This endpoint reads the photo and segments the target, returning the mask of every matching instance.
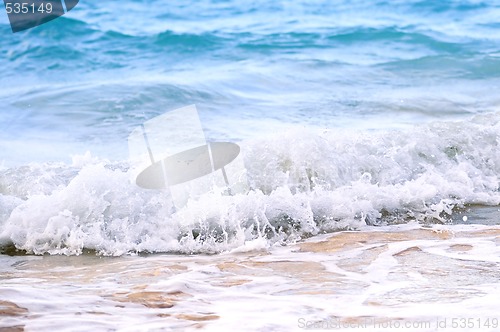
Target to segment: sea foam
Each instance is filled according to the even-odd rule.
[[[433,123],[403,130],[367,131],[327,130],[321,132],[305,128],[255,140],[240,142],[250,190],[230,196],[217,188],[189,201],[184,207],[175,210],[168,191],[144,190],[132,184],[129,163],[104,160],[87,155],[75,158],[73,164],[32,164],[1,170],[0,175],[0,241],[4,247],[13,245],[18,249],[37,254],[80,254],[86,248],[105,255],[120,255],[133,252],[153,252],[210,253],[236,249],[255,239],[265,239],[270,244],[293,242],[320,233],[371,225],[402,223],[412,220],[424,223],[447,223],[455,210],[471,205],[500,205],[499,175],[500,171],[500,114],[489,114],[476,117],[469,121]]]

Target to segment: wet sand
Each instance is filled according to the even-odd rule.
[[[207,329],[277,330],[282,331],[307,329],[391,329],[403,326],[415,330],[438,331],[445,325],[450,329],[464,319],[471,319],[469,325],[460,330],[494,331],[498,328],[500,261],[499,255],[500,227],[480,225],[435,225],[429,228],[417,225],[399,225],[366,229],[319,236],[290,246],[266,248],[257,240],[245,250],[214,255],[155,255],[114,257],[100,257],[90,254],[78,256],[0,256],[2,262],[0,294],[0,328],[5,331],[102,330],[132,331],[136,330]]]

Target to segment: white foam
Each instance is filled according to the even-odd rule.
[[[142,190],[131,183],[127,163],[113,163],[87,155],[74,158],[73,164],[35,164],[2,170],[0,174],[0,239],[3,244],[12,243],[18,248],[34,253],[79,254],[85,247],[103,254],[114,255],[139,251],[217,252],[234,249],[256,239],[268,239],[270,244],[277,242],[292,242],[308,236],[340,229],[358,228],[363,225],[414,220],[421,222],[446,222],[454,209],[468,204],[485,205],[500,205],[500,155],[499,150],[500,114],[490,114],[462,122],[436,123],[398,131],[316,131],[304,129],[241,143],[251,192],[225,197],[221,191],[208,192],[175,213],[167,192]]]

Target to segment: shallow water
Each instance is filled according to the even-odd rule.
[[[294,245],[269,247],[263,240],[255,240],[236,250],[216,255],[166,255],[128,256],[113,258],[86,254],[79,256],[1,256],[2,268],[0,292],[1,326],[37,331],[70,330],[117,330],[121,331],[182,329],[283,331],[307,329],[388,330],[405,327],[417,331],[458,330],[498,331],[498,293],[500,228],[496,226],[463,225],[423,227],[413,223],[406,225],[372,228],[320,236]]]

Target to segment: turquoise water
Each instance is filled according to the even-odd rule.
[[[285,237],[295,238],[368,224],[417,220],[423,222],[448,222],[454,212],[472,205],[496,207],[500,202],[499,182],[500,70],[500,3],[481,1],[374,1],[305,1],[283,2],[255,1],[130,1],[82,2],[68,14],[41,27],[12,34],[4,10],[0,15],[0,165],[0,235],[4,242],[29,251],[78,253],[85,247],[111,254],[136,251],[219,251],[264,235],[279,241],[282,223],[289,224]],[[127,138],[134,128],[164,112],[196,103],[207,139],[239,142],[251,182],[249,194],[231,198],[208,195],[204,201],[172,216],[163,193],[143,191],[129,183]],[[214,235],[212,245],[192,237],[190,232]],[[218,245],[221,230],[225,235],[224,245]],[[173,227],[163,230],[165,219]],[[52,233],[62,225],[65,231]]]
[[[239,139],[272,133],[274,122],[333,128],[341,127],[384,128],[445,119],[467,118],[474,114],[498,111],[499,98],[497,94],[500,72],[500,40],[498,36],[500,4],[477,1],[407,1],[385,2],[302,1],[288,2],[244,1],[161,2],[157,1],[114,1],[106,4],[83,2],[65,16],[39,28],[16,34],[10,32],[5,13],[0,16],[0,46],[2,61],[0,76],[2,159],[7,164],[37,160],[68,160],[68,155],[82,153],[87,149],[105,157],[124,159],[127,155],[125,140],[131,128],[159,114],[189,104],[197,104],[204,124],[212,139],[228,136]]]

